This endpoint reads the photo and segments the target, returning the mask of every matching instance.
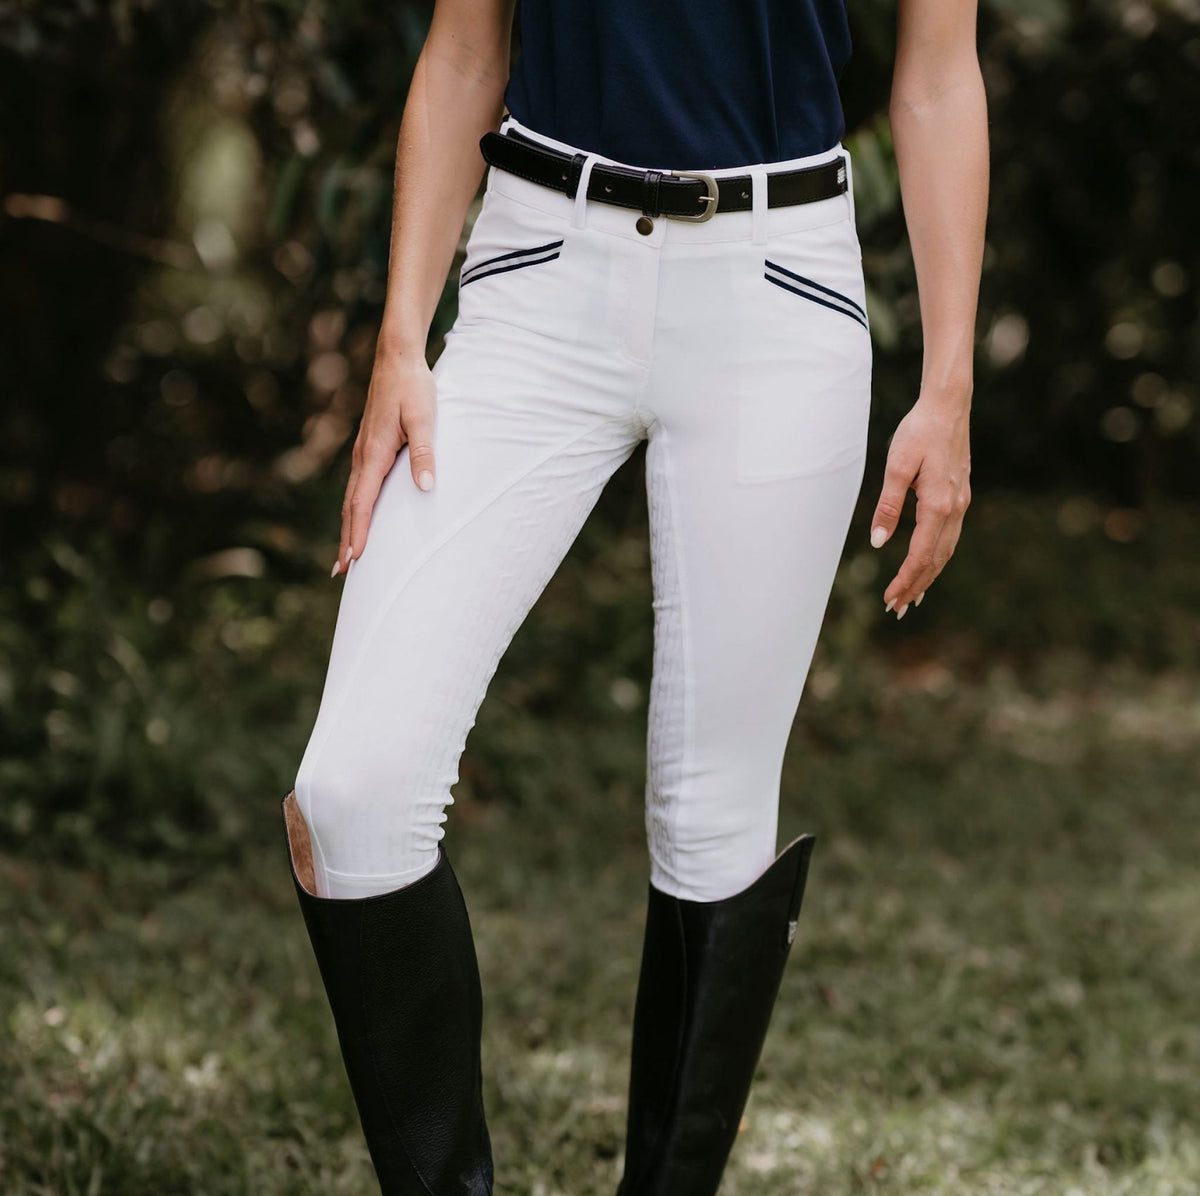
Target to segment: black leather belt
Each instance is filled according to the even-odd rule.
[[[708,220],[716,212],[752,210],[752,184],[750,174],[715,178],[705,172],[644,170],[597,162],[591,171],[586,198],[639,210],[649,216],[665,216],[697,222]],[[480,146],[484,159],[493,166],[575,197],[586,154],[567,154],[510,130],[503,134],[491,130],[481,138]],[[834,197],[847,191],[845,159],[840,154],[828,162],[809,167],[767,174],[767,207],[789,206]]]

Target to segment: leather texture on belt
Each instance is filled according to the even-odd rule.
[[[704,212],[708,187],[703,178],[675,177],[663,171],[634,169],[597,162],[592,169],[587,190],[587,198],[634,209],[651,216],[677,216],[694,219]],[[519,131],[511,130],[503,134],[489,130],[479,141],[483,157],[490,165],[575,197],[586,154],[567,154],[523,136]],[[847,191],[845,160],[840,154],[828,162],[809,167],[768,174],[767,207],[779,207],[831,198]],[[752,210],[751,175],[716,177],[719,197],[716,212]]]

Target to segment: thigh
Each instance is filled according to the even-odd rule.
[[[775,736],[791,719],[820,627],[863,477],[871,396],[872,353],[857,237],[844,207],[829,226],[799,229],[756,244],[748,240],[705,245],[669,264],[662,297],[686,334],[663,348],[654,385],[656,424],[651,430],[647,467],[663,476],[650,490],[662,547],[675,555],[697,670],[704,673],[695,712],[713,725],[696,726],[699,737],[743,721],[754,731],[768,725]]]
[[[353,776],[363,785],[395,775],[395,755],[406,752],[405,775],[426,770],[431,791],[448,780],[489,680],[508,642],[561,560],[610,474],[635,447],[627,428],[578,396],[587,389],[586,376],[576,376],[567,392],[558,387],[557,372],[538,347],[517,343],[511,329],[482,323],[456,329],[435,369],[438,399],[434,438],[438,481],[431,492],[421,492],[412,481],[405,447],[383,485],[371,522],[366,549],[345,580],[320,710],[300,771],[311,772],[321,758],[346,767],[323,770]]]
[[[780,762],[822,623],[862,479],[861,459],[825,472],[750,486],[736,482],[726,461],[715,460],[710,469],[688,459],[688,440],[658,426],[652,430],[647,459],[656,612],[656,646],[662,637],[661,665],[674,679],[656,677],[656,687],[670,685],[686,730],[693,772],[709,776],[736,771],[759,759],[767,777]]]

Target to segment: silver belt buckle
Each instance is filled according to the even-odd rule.
[[[704,207],[698,215],[688,215],[672,213],[663,213],[668,218],[694,222],[704,222],[710,219],[716,212],[719,196],[717,181],[712,175],[703,172],[680,170],[666,170],[664,174],[679,178],[695,178],[705,182],[707,189],[707,194],[699,198]]]

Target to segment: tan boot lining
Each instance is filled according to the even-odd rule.
[[[302,886],[311,896],[317,896],[311,838],[307,824],[300,809],[295,792],[293,790],[283,801],[287,836],[293,867]]]

